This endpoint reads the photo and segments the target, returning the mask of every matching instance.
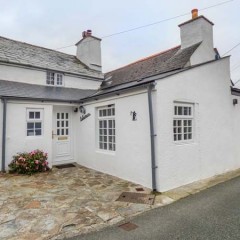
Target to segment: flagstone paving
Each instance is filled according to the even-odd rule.
[[[140,186],[115,177],[82,167],[78,166],[74,168],[60,169],[53,168],[53,171],[29,176],[5,174],[0,174],[0,239],[10,239],[14,240],[27,239],[35,240],[46,239],[60,239],[95,230],[101,229],[102,227],[117,223],[127,218],[148,210],[154,207],[144,204],[139,204],[119,202],[115,201],[122,192],[136,192],[135,188]],[[144,193],[150,193],[149,189],[144,188]],[[158,200],[157,205],[161,204]]]
[[[129,220],[129,218],[154,208],[161,207],[210,187],[238,176],[240,176],[240,169],[222,174],[177,188],[161,194],[157,194],[153,205],[129,203],[116,201],[122,192],[136,192],[136,188],[143,188],[143,193],[150,193],[151,190],[127,181],[77,165],[75,168],[59,169],[53,168],[52,172],[37,174],[29,176],[6,174],[0,174],[0,239],[9,240],[42,240],[49,239],[53,240],[62,239],[102,229],[104,227]]]

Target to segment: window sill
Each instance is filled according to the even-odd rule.
[[[173,144],[178,146],[187,145],[193,145],[198,144],[194,141],[188,141],[184,142],[173,142]]]
[[[94,152],[102,154],[110,155],[114,156],[116,152],[117,151],[110,151],[98,149]]]

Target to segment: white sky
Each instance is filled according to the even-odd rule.
[[[204,8],[227,0],[224,0],[146,0],[123,0],[119,1],[107,0],[89,0],[85,1],[81,0],[0,0],[0,35],[6,37],[21,41],[54,49],[64,46],[74,44],[81,38],[82,31],[92,29],[93,35],[100,37],[125,30],[176,16],[185,13],[189,12],[189,15],[155,25],[112,37],[103,39],[102,44],[102,49],[103,71],[105,72],[127,64],[131,62],[147,56],[175,46],[180,44],[180,37],[178,25],[191,17],[190,12],[192,8]],[[201,15],[205,15],[210,20],[215,23],[214,30],[214,43],[221,55],[240,42],[240,0],[234,0],[229,3],[200,12]],[[240,64],[240,46],[231,51],[231,70]],[[240,79],[240,67],[231,73],[233,81]],[[75,54],[76,48],[74,46],[60,50],[71,54]]]

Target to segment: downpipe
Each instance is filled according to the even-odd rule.
[[[154,132],[154,125],[153,114],[152,97],[152,92],[153,88],[155,85],[155,83],[152,83],[148,85],[148,99],[149,115],[150,129],[151,153],[151,159],[152,177],[152,188],[153,192],[155,192],[157,191],[156,182],[156,171],[157,165],[156,167],[155,150],[155,136],[156,136]]]
[[[2,164],[1,166],[2,172],[5,172],[6,152],[6,122],[7,106],[7,99],[5,98],[2,99],[3,107],[3,117],[2,134]]]

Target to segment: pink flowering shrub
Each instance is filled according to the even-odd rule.
[[[10,171],[11,173],[28,174],[30,175],[34,173],[41,172],[45,172],[50,170],[47,160],[48,156],[48,154],[40,150],[35,150],[29,153],[26,152],[17,154],[18,155],[13,156],[13,160],[12,161],[9,165]]]

